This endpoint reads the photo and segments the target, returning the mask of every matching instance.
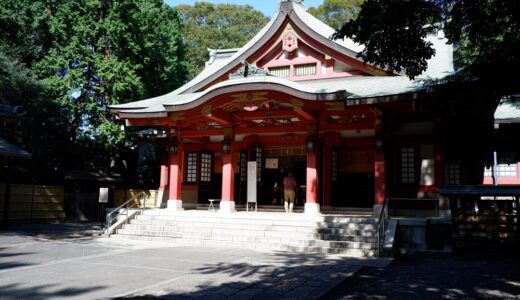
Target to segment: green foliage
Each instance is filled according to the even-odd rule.
[[[31,6],[27,1],[20,1],[6,0],[4,1],[0,1],[0,47],[4,55],[6,55],[17,61],[30,67],[30,63],[33,61],[36,48],[33,42],[33,38],[31,35],[31,24],[33,19],[33,12]]]
[[[444,30],[449,41],[457,46],[459,78],[477,80],[489,91],[498,95],[504,95],[520,92],[520,77],[516,71],[520,66],[520,2],[504,0],[478,0],[470,1],[448,0],[419,0],[415,1],[401,0],[388,1],[382,0],[366,0],[357,19],[349,21],[336,33],[336,37],[347,36],[366,46],[360,56],[367,61],[397,72],[404,71],[411,79],[420,74],[427,68],[426,62],[434,53],[432,45],[423,39],[430,32],[440,29]]]
[[[362,5],[362,9],[357,19],[349,21],[337,32],[335,37],[348,36],[365,47],[360,56],[366,61],[396,72],[400,72],[404,69],[407,75],[411,78],[418,76],[427,68],[427,62],[435,53],[430,42],[424,40],[428,33],[432,32],[433,27],[424,25],[439,22],[440,10],[432,1],[414,1],[398,0],[394,1],[374,0],[368,0]]]
[[[22,106],[23,114],[16,122],[5,124],[0,124],[0,137],[32,153],[33,159],[29,161],[24,160],[18,163],[18,173],[16,177],[26,183],[33,179],[46,183],[59,182],[63,177],[57,170],[62,170],[64,159],[70,149],[66,139],[66,127],[67,121],[63,116],[60,107],[45,97],[45,86],[33,76],[28,68],[17,59],[9,56],[0,50],[0,103],[15,106]]]
[[[41,91],[42,87],[39,81],[31,75],[29,70],[20,62],[15,58],[8,55],[4,52],[3,47],[0,47],[0,104],[16,105],[23,105],[27,100],[38,96]]]
[[[466,75],[479,78],[482,83],[487,85],[488,89],[492,89],[501,94],[520,93],[520,77],[517,71],[520,66],[520,1],[495,0],[455,1],[451,0],[444,4],[446,15],[445,27],[446,35],[450,41],[457,44],[458,58],[458,64],[462,73]]]
[[[47,11],[38,25],[37,30],[50,33],[46,39],[50,46],[45,56],[35,64],[35,70],[49,88],[49,94],[69,113],[71,136],[76,140],[83,135],[93,137],[102,141],[108,146],[114,146],[122,141],[123,137],[113,124],[106,106],[158,95],[169,91],[182,84],[184,76],[183,51],[179,22],[175,11],[158,0],[110,1],[92,0],[67,1],[59,5],[45,7]]]
[[[113,150],[128,141],[113,115],[108,112],[108,106],[156,96],[170,91],[185,83],[186,71],[185,54],[180,22],[176,9],[169,7],[159,0],[2,0],[0,4],[0,101],[12,104],[23,105],[28,114],[23,121],[27,123],[25,138],[30,151],[40,146],[47,150],[55,151],[53,160],[55,167],[68,169],[94,167],[99,169]]]
[[[187,47],[187,56],[189,75],[190,79],[195,76],[204,68],[205,63],[208,59],[208,48],[215,49],[237,48],[241,47],[251,39],[261,28],[267,24],[268,20],[261,12],[254,10],[251,6],[247,5],[215,4],[204,2],[196,2],[194,6],[185,5],[181,5],[177,7],[183,26],[184,41]]]
[[[360,11],[362,3],[366,0],[325,0],[322,4],[317,7],[310,7],[308,12],[333,28],[337,29],[341,28],[344,23],[351,20],[356,19],[356,18]]]

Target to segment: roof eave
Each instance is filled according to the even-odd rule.
[[[268,89],[271,91],[281,92],[290,94],[296,98],[312,101],[331,101],[344,100],[351,94],[344,90],[340,90],[327,92],[315,92],[299,90],[293,87],[288,86],[278,83],[261,81],[259,82],[251,82],[249,83],[237,82],[237,84],[227,85],[210,90],[191,102],[179,104],[164,104],[165,109],[167,112],[188,110],[204,104],[211,99],[229,93],[250,93],[256,91],[260,91]]]
[[[141,112],[135,111],[137,112],[119,112],[118,115],[121,119],[134,119],[153,118],[164,118],[168,117],[168,113],[166,112]]]

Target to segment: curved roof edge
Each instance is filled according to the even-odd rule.
[[[203,92],[187,94],[183,94],[184,99],[180,102],[177,95],[169,95],[162,96],[161,104],[144,107],[139,107],[135,109],[116,108],[112,107],[111,111],[125,117],[141,118],[156,117],[167,117],[166,112],[191,109],[202,104],[211,99],[222,94],[231,93],[249,92],[257,90],[265,90],[267,84],[271,91],[275,91],[289,93],[294,96],[306,100],[314,101],[319,100],[325,101],[344,100],[350,95],[345,89],[331,89],[315,88],[302,85],[286,79],[273,76],[253,76],[251,77],[230,80],[219,83]]]

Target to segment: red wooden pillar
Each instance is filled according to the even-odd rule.
[[[385,159],[383,151],[376,149],[374,156],[374,164],[375,200],[374,208],[373,210],[375,215],[379,214],[383,206],[386,196],[386,186],[385,163]]]
[[[160,182],[157,199],[156,202],[156,207],[161,207],[168,187],[168,158],[169,154],[166,146],[161,156],[162,158],[161,162],[160,175]]]
[[[160,182],[159,190],[160,190],[164,191],[166,188],[168,184],[168,167],[164,161],[161,165]]]
[[[178,142],[176,151],[175,152],[171,144],[170,147],[169,159],[170,165],[169,192],[168,209],[177,210],[183,210],[182,205],[182,197],[181,193],[182,179],[182,156],[183,158],[182,142]]]
[[[225,128],[225,139],[222,144],[222,188],[221,193],[220,212],[235,212],[234,191],[234,176],[233,157],[234,139],[231,128]]]
[[[308,151],[307,156],[306,186],[306,194],[305,213],[310,214],[318,214],[320,211],[318,200],[318,183],[317,160],[317,156],[316,152],[312,151],[312,152]]]
[[[306,214],[319,214],[320,210],[318,199],[318,174],[317,165],[318,167],[317,158],[317,147],[318,136],[319,132],[317,124],[307,124],[307,142],[306,146],[307,154],[306,186],[306,201],[304,210]]]

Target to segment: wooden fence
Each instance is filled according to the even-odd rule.
[[[64,188],[56,186],[11,185],[11,189],[9,207],[9,222],[54,222],[64,220]],[[0,183],[0,220],[3,220],[5,195],[5,185]]]

